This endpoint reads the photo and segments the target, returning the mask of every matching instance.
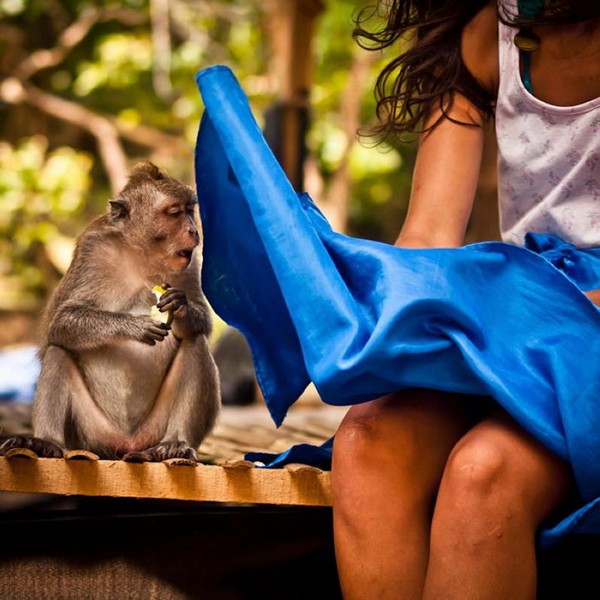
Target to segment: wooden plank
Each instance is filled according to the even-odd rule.
[[[220,466],[198,465],[194,467],[161,463],[132,463],[115,460],[74,460],[26,458],[17,456],[12,458],[0,458],[0,491],[42,493],[64,495],[103,496],[187,500],[191,501],[254,504],[325,506],[331,505],[330,473],[315,469],[271,469],[249,468],[247,464],[231,465],[226,468]]]

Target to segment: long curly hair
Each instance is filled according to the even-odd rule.
[[[382,50],[391,46],[400,48],[399,54],[382,69],[375,82],[376,113],[380,123],[369,133],[382,139],[394,134],[400,137],[433,128],[444,118],[452,119],[449,115],[456,92],[470,100],[485,118],[493,117],[495,99],[490,91],[484,88],[465,67],[461,55],[461,34],[466,25],[490,0],[378,0],[378,5],[364,8],[357,15],[353,35],[360,46],[369,50]],[[513,27],[528,27],[561,23],[573,23],[600,17],[600,3],[595,0],[528,0],[528,10],[517,11],[515,0],[498,0],[498,16],[503,22]],[[441,110],[440,117],[427,128],[423,127],[425,118],[436,106]],[[377,29],[369,30],[366,23],[383,15],[385,23]],[[475,123],[457,121],[474,127]]]

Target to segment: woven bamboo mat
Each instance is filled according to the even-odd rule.
[[[204,441],[200,447],[200,452],[206,459],[241,459],[246,452],[254,451],[279,453],[296,444],[305,443],[320,445],[334,434],[347,408],[327,406],[313,396],[301,400],[291,408],[282,426],[277,428],[272,421],[264,403],[260,400],[251,405],[242,407],[227,406],[223,408],[215,429]],[[31,404],[0,402],[0,431],[4,434],[31,434]]]

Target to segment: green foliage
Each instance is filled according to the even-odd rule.
[[[0,273],[0,308],[20,308],[35,305],[40,296],[44,295],[52,277],[51,269],[58,277],[68,264],[72,247],[72,238],[65,236],[74,217],[80,212],[90,185],[90,173],[92,158],[86,154],[67,147],[61,147],[48,152],[48,142],[43,136],[35,136],[14,147],[4,142],[0,143]]]
[[[22,13],[25,8],[26,3],[25,0],[0,0],[0,17],[5,16],[9,16],[16,15]]]
[[[348,90],[348,79],[353,60],[360,54],[367,54],[367,50],[360,48],[351,36],[362,4],[355,0],[340,0],[327,3],[327,8],[320,19],[315,44],[317,57],[314,89],[311,96],[313,111],[313,126],[308,140],[311,152],[317,157],[320,170],[327,181],[346,159],[352,183],[348,206],[349,217],[348,232],[354,235],[390,242],[397,236],[406,212],[410,188],[410,178],[415,151],[415,146],[389,142],[376,145],[368,134],[370,126],[374,124],[376,109],[373,91],[376,77],[386,62],[392,59],[393,47],[373,56],[368,78],[361,89]],[[347,149],[347,136],[344,130],[343,116],[340,109],[344,94],[358,94],[361,99],[359,133],[351,142],[351,147]],[[365,2],[362,7],[373,3]]]
[[[104,36],[98,39],[95,50],[95,61],[81,61],[77,67],[77,75],[73,83],[73,91],[79,97],[84,98],[96,91],[104,90],[108,93],[140,85],[143,73],[148,72],[152,64],[151,43],[149,35],[142,36],[132,34],[117,33]]]
[[[189,160],[156,151],[163,167],[190,183],[193,179],[192,149],[202,109],[194,78],[196,71],[217,63],[231,66],[249,97],[259,122],[274,98],[265,10],[269,5],[262,0],[171,0],[169,34],[171,51],[168,61],[169,93],[159,93],[154,82],[156,61],[149,0],[0,0],[0,19],[20,36],[13,48],[7,40],[0,40],[2,77],[11,75],[10,67],[36,50],[56,48],[61,33],[89,10],[99,7],[119,8],[127,18],[100,19],[71,51],[53,66],[34,75],[31,82],[45,92],[109,116],[125,127],[144,125],[183,139],[190,147]],[[24,113],[0,104],[0,136],[7,141],[0,146],[0,304],[17,297],[20,305],[41,300],[65,267],[73,238],[105,203],[109,192],[106,174],[92,137],[73,126],[34,110]],[[359,49],[352,38],[353,18],[362,4],[353,0],[329,0],[318,22],[314,43],[315,69],[311,100],[312,123],[308,143],[326,187],[340,167],[346,164],[352,184],[349,202],[349,233],[389,241],[397,234],[405,210],[414,148],[387,144],[372,150],[369,138],[348,140],[341,108],[345,93],[360,95],[360,127],[367,128],[374,116],[373,81],[387,55],[377,56],[362,89],[348,90],[348,76]],[[153,158],[150,149],[129,142],[123,142],[131,163],[140,158]]]

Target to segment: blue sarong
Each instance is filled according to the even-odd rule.
[[[407,249],[335,233],[307,194],[296,194],[265,141],[242,90],[229,68],[217,66],[198,72],[197,80],[205,108],[198,136],[195,160],[196,182],[204,234],[202,285],[212,307],[224,320],[244,333],[251,347],[258,380],[272,418],[279,426],[290,406],[312,380],[324,403],[349,406],[406,388],[419,387],[493,398],[544,445],[571,464],[581,496],[577,510],[542,529],[541,540],[549,544],[569,532],[600,534],[600,312],[581,291],[600,287],[600,249],[579,250],[552,235],[529,235],[526,248],[499,242],[486,242],[453,249]],[[270,467],[313,456],[322,466],[331,457],[331,440],[312,454],[305,444],[271,460]]]

